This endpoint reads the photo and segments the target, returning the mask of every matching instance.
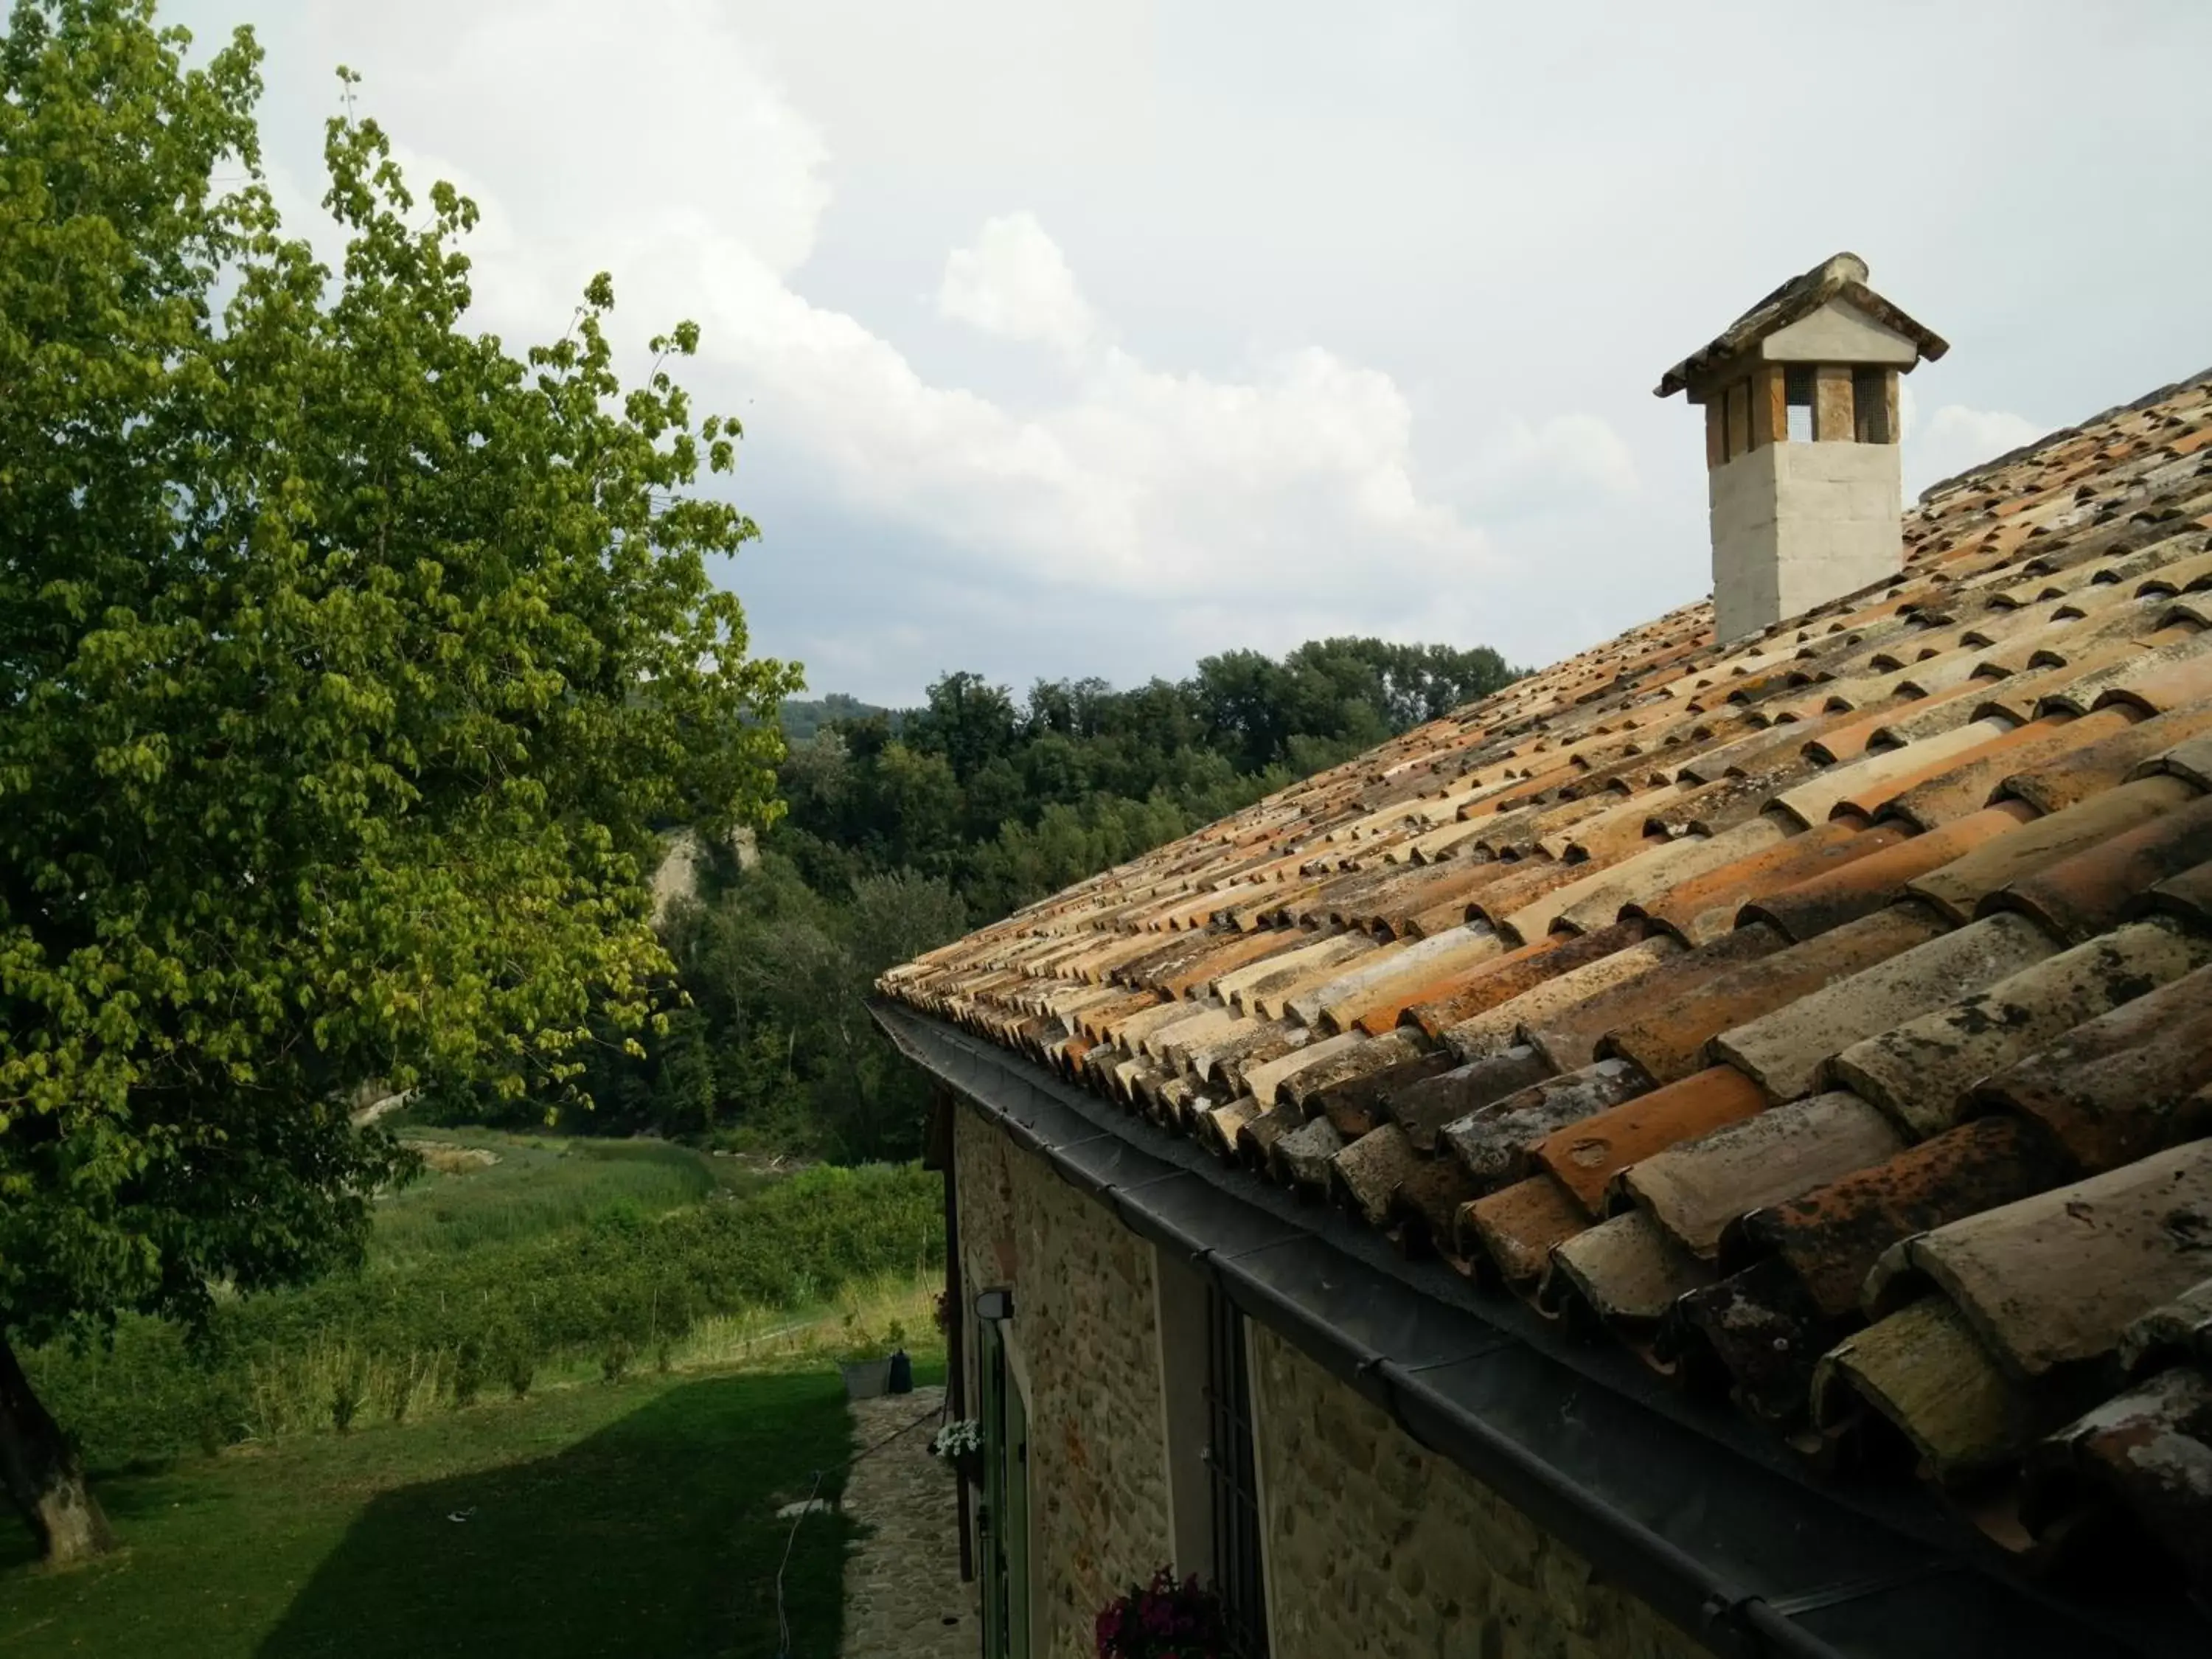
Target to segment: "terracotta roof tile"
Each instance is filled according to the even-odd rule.
[[[1789,835],[1789,824],[1779,814],[1760,814],[1712,835],[1695,834],[1670,844],[1671,858],[1645,860],[1632,872],[1625,866],[1621,879],[1587,894],[1561,910],[1553,926],[1577,932],[1595,931],[1640,911],[1644,904],[1688,881],[1778,844]]]
[[[1652,1014],[1615,1028],[1599,1043],[1600,1052],[1632,1059],[1656,1080],[1671,1081],[1687,1076],[1707,1063],[1710,1040],[1784,1006],[1840,979],[1946,932],[1942,922],[1922,906],[1892,905],[1707,981]]]
[[[1682,1248],[1708,1260],[1717,1257],[1723,1231],[1752,1211],[1800,1194],[1863,1167],[1881,1163],[1903,1148],[1897,1133],[1881,1114],[1849,1091],[1832,1091],[1790,1102],[1652,1155],[1625,1169],[1620,1179],[1622,1189]]]
[[[1444,1129],[1547,1078],[1549,1065],[1532,1049],[1522,1045],[1460,1065],[1391,1093],[1383,1103],[1391,1120],[1403,1127],[1415,1148],[1425,1152],[1436,1150]]]
[[[2178,779],[2160,775],[2125,784],[2017,827],[1907,884],[1909,892],[1960,923],[1971,918],[1986,897],[2021,878],[2188,804],[2197,797],[2195,787]]]
[[[2148,822],[2021,878],[1995,896],[1990,902],[2032,916],[2057,938],[2079,943],[2110,928],[2139,903],[2143,892],[2163,879],[2212,859],[2212,797],[2199,797]]]
[[[1429,1164],[1413,1151],[1401,1129],[1387,1124],[1343,1146],[1331,1159],[1331,1184],[1343,1204],[1372,1226],[1380,1227],[1387,1219],[1401,1183]],[[1329,1124],[1340,1140],[1344,1137]]]
[[[1306,1117],[1320,1113],[1319,1097],[1327,1091],[1427,1053],[1425,1042],[1412,1032],[1396,1032],[1377,1041],[1349,1042],[1285,1076],[1278,1085],[1278,1099],[1288,1099]]]
[[[1332,1033],[1345,1030],[1370,1006],[1387,998],[1393,986],[1419,982],[1455,965],[1472,965],[1501,954],[1504,947],[1489,928],[1465,927],[1419,940],[1398,940],[1371,954],[1354,960],[1348,971],[1292,1002],[1293,1015]]]
[[[1524,860],[1508,866],[1507,872],[1496,882],[1482,887],[1471,896],[1468,907],[1469,915],[1486,921],[1503,931],[1505,919],[1547,894],[1586,877],[1594,866],[1589,864],[1571,864],[1540,857]]]
[[[1441,1036],[1449,1027],[1518,996],[1536,985],[1573,970],[1638,941],[1643,931],[1632,924],[1581,936],[1549,935],[1475,968],[1463,975],[1456,989],[1440,993],[1435,1000],[1409,1006],[1399,1017],[1399,1022],[1414,1024],[1431,1036]]]
[[[1348,965],[1376,956],[1392,948],[1361,934],[1343,933],[1322,942],[1325,948],[1291,965],[1280,965],[1237,989],[1234,1000],[1244,1012],[1271,1019],[1291,1018],[1291,1001],[1340,979]],[[1298,1024],[1310,1025],[1311,1019],[1298,1015]]]
[[[1279,935],[1256,934],[1224,939],[1217,935],[1202,936],[1198,945],[1212,940],[1210,948],[1167,946],[1171,954],[1163,961],[1146,959],[1142,967],[1133,966],[1124,972],[1135,983],[1154,986],[1181,997],[1202,986],[1218,996],[1219,978],[1281,948],[1283,941]]]
[[[1639,1160],[1681,1141],[1758,1113],[1766,1103],[1755,1085],[1732,1068],[1716,1066],[1553,1132],[1536,1145],[1532,1156],[1593,1216],[1604,1214],[1606,1190],[1615,1176]]]
[[[1540,1024],[1559,1010],[1578,1005],[1588,997],[1649,974],[1683,951],[1680,943],[1662,935],[1607,952],[1583,964],[1539,982],[1513,998],[1452,1025],[1443,1032],[1443,1040],[1465,1058],[1477,1058],[1514,1044],[1525,1026]]]
[[[1868,752],[1857,759],[1825,772],[1777,797],[1777,804],[1810,827],[1822,823],[1841,809],[1867,817],[1899,791],[1948,770],[1962,758],[1994,744],[2014,730],[2010,720],[1993,717],[1965,723],[1947,732],[1897,746]]]
[[[1977,1103],[2033,1116],[2087,1170],[2106,1170],[2179,1141],[2212,1132],[2196,1093],[2212,1076],[2212,968],[2198,968],[2077,1026],[2059,1041],[1992,1075],[1974,1091]]]
[[[2185,921],[2212,925],[2212,862],[2181,872],[2158,884],[2145,898],[2146,907],[2172,915]]]
[[[2005,1545],[2055,1561],[2120,1506],[2212,1583],[2212,1498],[2130,1461],[2147,1433],[2212,1461],[2212,1292],[2203,1243],[2212,1232],[2212,376],[2157,393],[1931,490],[1905,514],[1906,567],[1898,580],[1727,647],[1713,643],[1709,606],[1688,605],[884,975],[883,994],[1027,1056],[1267,1178],[1334,1200],[1360,1224],[1558,1311],[1582,1306],[1694,1392],[1723,1393],[1827,1467],[1887,1468],[1879,1442],[1893,1424],[1938,1481],[1978,1480],[1970,1513]]]
[[[1463,921],[1469,893],[1497,878],[1507,866],[1456,861],[1439,866],[1423,866],[1415,878],[1395,889],[1364,911],[1393,932],[1402,934],[1409,931],[1413,918],[1446,904]]]
[[[1630,1333],[1656,1325],[1676,1298],[1711,1280],[1711,1269],[1678,1247],[1641,1212],[1630,1212],[1588,1229],[1553,1247],[1547,1293],[1555,1301],[1569,1294],[1579,1299],[1607,1324],[1627,1328]]]
[[[1388,1103],[1392,1096],[1416,1083],[1452,1069],[1457,1061],[1448,1051],[1431,1049],[1334,1083],[1316,1093],[1307,1104],[1328,1118],[1347,1140],[1356,1139],[1390,1119]]]
[[[1711,1370],[1723,1375],[1735,1398],[1746,1410],[1774,1426],[1788,1431],[1806,1414],[1815,1367],[1822,1352],[1843,1333],[1838,1322],[1824,1317],[1785,1265],[1770,1259],[1680,1297],[1663,1320],[1655,1345],[1662,1357],[1694,1383],[1699,1372]]]
[[[1356,1033],[1316,1040],[1258,1064],[1247,1064],[1242,1068],[1241,1080],[1243,1089],[1253,1095],[1261,1107],[1272,1105],[1283,1082],[1304,1068],[1310,1066],[1346,1051],[1364,1040]]]
[[[1431,1253],[1439,1255],[1465,1273],[1473,1272],[1473,1262],[1456,1253],[1457,1213],[1478,1194],[1452,1159],[1419,1155],[1395,1188],[1382,1224],[1401,1255],[1415,1256]]]
[[[1964,1316],[1944,1298],[1932,1297],[1899,1310],[1840,1343],[1819,1362],[1814,1386],[1815,1417],[1842,1416],[1845,1398],[1863,1399],[1899,1428],[1938,1481],[1954,1482],[2016,1457],[2040,1434],[2056,1425],[2057,1413],[1996,1364]]]
[[[2181,1366],[2165,1372],[2097,1407],[2054,1434],[2031,1455],[2034,1481],[2022,1505],[2028,1526],[2042,1538],[2063,1537],[2079,1522],[2085,1510],[2108,1508],[2114,1500],[2133,1516],[2138,1527],[2173,1552],[2198,1583],[2212,1583],[2212,1376],[2201,1368]]]
[[[1802,941],[1877,912],[1905,896],[1909,883],[2033,818],[2035,811],[2022,801],[2004,802],[1905,841],[1882,847],[1838,868],[1814,875],[1744,906],[1738,922],[1758,921],[1774,927],[1787,937]]]
[[[2003,779],[2019,769],[2078,749],[2134,723],[2134,711],[2114,708],[2078,718],[2062,712],[2026,722],[2000,740],[1986,745],[1924,780],[1897,789],[1880,807],[1879,817],[1908,823],[1919,831],[1932,829],[1989,805]]]
[[[1974,993],[1841,1049],[1831,1066],[1835,1078],[1887,1112],[1905,1133],[1916,1138],[1939,1134],[1956,1121],[1966,1094],[1973,1085],[2148,990],[2212,963],[2212,940],[2160,921],[2132,924],[2042,960]]]
[[[1598,1061],[1559,1076],[1540,1079],[1443,1123],[1436,1137],[1481,1192],[1519,1181],[1532,1171],[1534,1149],[1554,1132],[1592,1117],[1650,1088],[1648,1082],[1634,1066],[1618,1060]]]
[[[1869,830],[1862,824],[1844,818],[1754,850],[1723,866],[1685,880],[1648,903],[1625,907],[1631,916],[1639,915],[1690,945],[1702,945],[1733,927],[1736,911],[1747,902],[1842,866],[1905,839],[1906,832],[1901,826]]]
[[[1533,1289],[1548,1267],[1552,1250],[1591,1224],[1589,1216],[1553,1180],[1539,1175],[1468,1203],[1458,1214],[1456,1239],[1458,1253],[1468,1258],[1486,1257],[1508,1283],[1525,1291]]]
[[[2172,712],[2108,734],[2083,748],[2009,776],[2000,787],[2000,796],[2029,802],[2040,812],[2054,813],[2121,783],[2142,763],[2193,736],[2212,730],[2212,701],[2203,705]]]
[[[1906,1237],[2047,1189],[2066,1178],[2069,1168],[2040,1133],[2014,1118],[1990,1117],[1972,1121],[1821,1186],[1744,1215],[1741,1226],[1745,1249],[1775,1253],[1790,1267],[1823,1315],[1838,1319],[1856,1310],[1867,1275],[1884,1252]]]
[[[2057,944],[2035,922],[2005,913],[1935,937],[1861,969],[1714,1038],[1712,1053],[1753,1079],[1774,1100],[1790,1100],[1815,1088],[1832,1059],[1853,1043],[2013,975],[2053,953]]]
[[[1730,772],[1710,782],[1682,789],[1664,799],[1655,794],[1644,798],[1647,833],[1673,836],[1691,833],[1712,836],[1763,813],[1776,795],[1810,776],[1819,769],[1817,763],[1794,750],[1763,763],[1756,770],[1746,773]]]
[[[1566,1005],[1522,1018],[1516,1035],[1545,1055],[1558,1069],[1571,1070],[1595,1060],[1598,1043],[1613,1030],[1659,1013],[1696,989],[1729,972],[1771,956],[1789,943],[1772,928],[1754,925],[1719,934],[1663,962],[1663,971],[1647,973]]]
[[[2114,1352],[2130,1322],[2194,1285],[2204,1274],[2203,1239],[2212,1236],[2212,1143],[2197,1142],[2160,1152],[2128,1166],[1948,1224],[1903,1244],[1904,1272],[1932,1283],[1960,1312],[2002,1366],[2021,1379]]]
[[[1312,1034],[1287,1022],[1267,1022],[1192,1051],[1186,1060],[1190,1070],[1200,1081],[1212,1086],[1236,1090],[1241,1087],[1242,1067],[1247,1063],[1258,1064],[1310,1041]]]
[[[2212,1273],[2187,1290],[2133,1322],[2123,1336],[2118,1356],[2130,1375],[2141,1375],[2170,1361],[2191,1358],[2212,1362]]]

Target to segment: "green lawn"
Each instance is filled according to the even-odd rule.
[[[773,1583],[789,1524],[774,1518],[776,1504],[806,1494],[811,1472],[851,1455],[849,1425],[836,1373],[826,1368],[805,1375],[673,1377],[580,1387],[341,1436],[324,1434],[100,1480],[97,1488],[127,1547],[118,1558],[78,1572],[48,1574],[33,1565],[26,1538],[0,1528],[0,1659],[69,1654],[112,1659],[420,1659],[425,1656],[527,1656],[529,1659],[771,1659],[779,1650]],[[839,1642],[842,1562],[852,1524],[838,1515],[813,1515],[800,1527],[786,1583],[795,1655],[829,1659]]]

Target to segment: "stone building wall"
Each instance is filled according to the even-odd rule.
[[[1450,1462],[1422,1448],[1378,1409],[1265,1328],[1254,1326],[1252,1385],[1266,1533],[1273,1659],[1692,1659],[1706,1651],[1641,1602],[1595,1580],[1588,1563]]]
[[[1254,1324],[1252,1388],[1266,1534],[1273,1659],[1692,1659],[1705,1651],[1642,1604],[1594,1579],[1589,1565],[1449,1461],[1421,1448],[1377,1409],[1266,1328]],[[1094,1615],[1112,1594],[1169,1561],[1172,1551],[1152,1248],[964,1106],[956,1114],[954,1152],[963,1284],[968,1294],[1002,1285],[1015,1293],[1008,1351],[1024,1382],[1031,1422],[1032,1601],[1036,1659],[1091,1659]]]
[[[1151,1247],[984,1120],[965,1109],[957,1112],[954,1149],[963,1282],[969,1294],[999,1285],[1012,1288],[1016,1313],[1006,1331],[1010,1357],[1023,1382],[1030,1414],[1033,1636],[1039,1659],[1089,1659],[1094,1651],[1093,1620],[1111,1595],[1168,1561],[1170,1534]]]

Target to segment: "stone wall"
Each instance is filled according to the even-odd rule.
[[[1253,1387],[1266,1530],[1273,1659],[1687,1659],[1706,1651],[1643,1604],[1595,1579],[1588,1563],[1449,1462],[1421,1448],[1382,1413],[1271,1332],[1253,1327]]]
[[[1270,1331],[1254,1325],[1252,1377],[1275,1659],[1689,1659],[1705,1650],[1635,1600],[1595,1580],[1587,1564],[1449,1461],[1423,1449],[1380,1412]],[[1171,1540],[1152,1248],[964,1105],[956,1115],[954,1151],[963,1283],[969,1294],[1003,1285],[1015,1293],[1007,1348],[1028,1401],[1031,1425],[1032,1607],[1036,1659],[1091,1659],[1094,1614],[1114,1593],[1170,1560]]]
[[[1900,453],[1895,443],[1784,442],[1760,446],[1708,473],[1717,631],[1723,641],[1740,637],[1865,586],[1896,575],[1902,568]]]
[[[1033,1641],[1039,1659],[1091,1659],[1096,1613],[1115,1593],[1167,1562],[1170,1551],[1151,1246],[964,1106],[955,1115],[955,1158],[963,1275],[969,1294],[1001,1285],[1014,1291],[1015,1316],[1006,1332],[1011,1362],[1023,1383],[1030,1415]]]

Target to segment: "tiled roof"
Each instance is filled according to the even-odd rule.
[[[1936,488],[1907,514],[1904,575],[1733,646],[1713,643],[1707,605],[1681,609],[889,974],[884,993],[1013,1048],[1273,1181],[1340,1205],[1398,1243],[1633,1351],[1689,1389],[1750,1415],[1834,1479],[1927,1479],[2000,1544],[2039,1565],[2080,1557],[2088,1539],[2148,1535],[2212,1588],[2212,375],[2204,375]]]

